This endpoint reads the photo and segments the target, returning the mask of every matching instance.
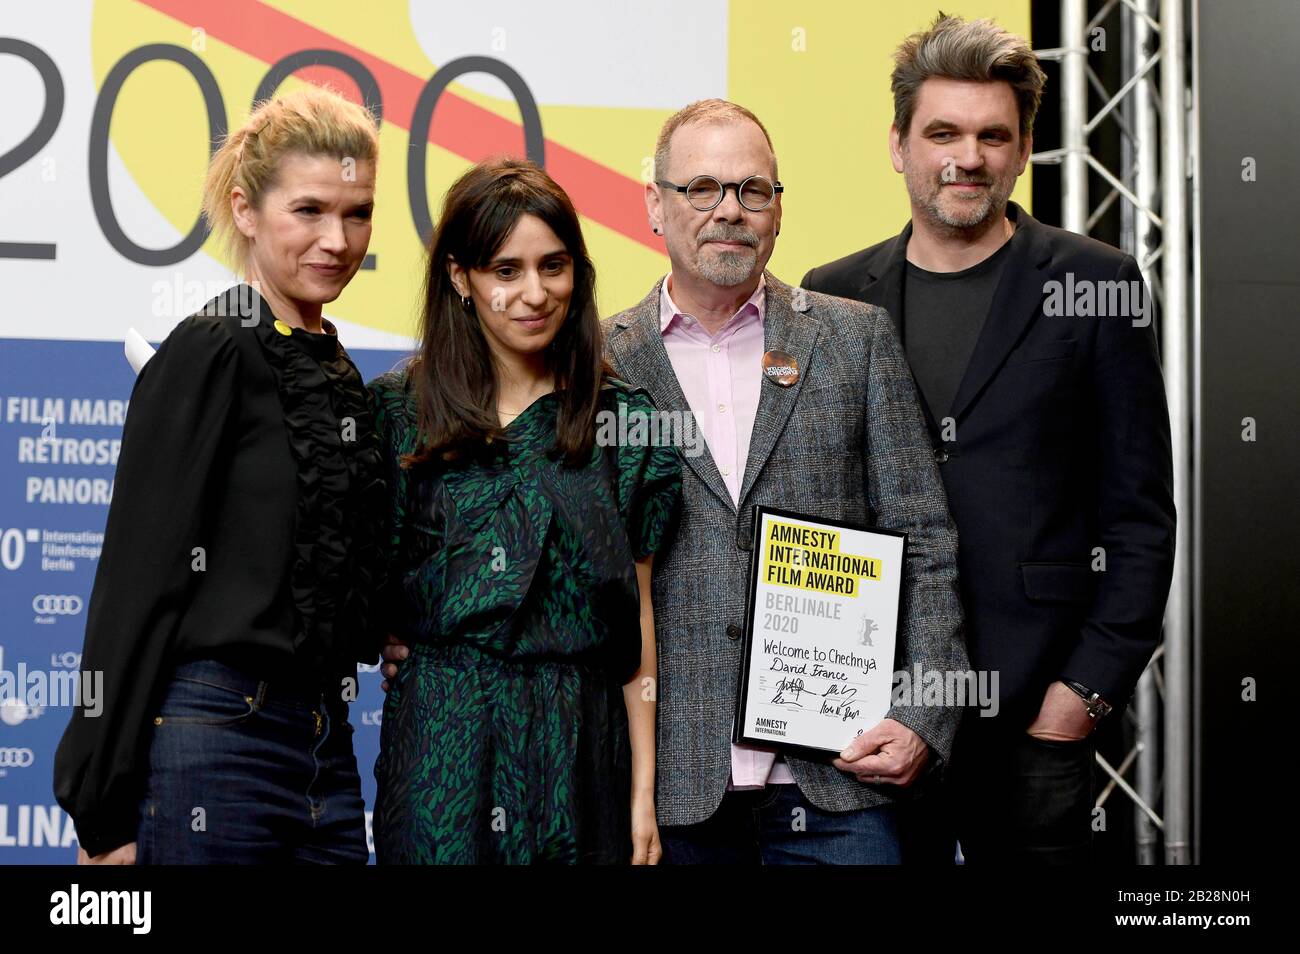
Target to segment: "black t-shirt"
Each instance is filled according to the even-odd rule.
[[[902,320],[904,347],[918,387],[936,422],[948,415],[980,334],[1017,233],[984,261],[963,271],[946,273],[931,272],[906,262]]]

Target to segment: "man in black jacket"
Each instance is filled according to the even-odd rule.
[[[1026,42],[991,23],[941,16],[928,31],[908,38],[895,54],[891,156],[911,195],[912,220],[899,236],[808,272],[803,287],[884,307],[894,319],[912,368],[959,535],[959,567],[972,666],[997,674],[997,708],[966,714],[942,788],[932,785],[912,803],[903,843],[905,861],[951,861],[955,834],[969,863],[1080,863],[1091,857],[1093,730],[1097,720],[1124,707],[1158,642],[1173,562],[1175,524],[1168,416],[1148,296],[1135,260],[1108,245],[1039,223],[1008,199],[1031,154],[1032,125],[1045,78]]]

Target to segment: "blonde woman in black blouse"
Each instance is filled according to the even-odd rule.
[[[82,863],[366,862],[364,812],[346,704],[355,694],[356,663],[376,658],[367,612],[386,498],[370,407],[362,381],[321,308],[338,297],[360,266],[370,241],[377,149],[376,123],[366,110],[327,90],[312,88],[264,103],[213,155],[205,188],[205,213],[219,238],[227,242],[247,279],[177,326],[141,372],[131,398],[101,559],[88,611],[82,668],[103,673],[103,712],[76,709],[56,754],[55,792],[76,823]]]

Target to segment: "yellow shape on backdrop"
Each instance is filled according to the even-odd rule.
[[[774,139],[786,185],[784,228],[770,267],[784,280],[796,283],[808,268],[856,250],[897,232],[909,218],[905,189],[889,163],[886,138],[893,107],[888,88],[891,51],[906,34],[926,26],[934,12],[879,3],[794,5],[784,0],[747,0],[730,4],[727,44],[729,97],[759,114]],[[156,62],[141,66],[125,83],[113,112],[110,142],[140,190],[181,235],[195,222],[207,157],[207,122],[197,84],[177,64]],[[375,271],[362,271],[327,313],[350,322],[405,335],[414,335],[425,256],[409,212],[405,159],[409,132],[387,122],[383,126],[374,231],[370,249],[380,263]],[[636,182],[643,181],[658,130],[669,110],[541,105],[540,112],[546,137]],[[412,33],[406,4],[371,4],[360,18],[354,2],[275,0],[265,4],[347,41],[424,80],[435,72]],[[649,246],[585,218],[584,230],[597,270],[602,315],[636,304],[669,266],[658,241]],[[93,8],[92,68],[97,88],[120,57],[144,43],[169,43],[191,49],[193,28],[136,0],[99,1]],[[227,129],[242,123],[269,64],[208,34],[198,55],[215,75],[225,103]],[[991,16],[1016,33],[1029,32],[1029,4],[1024,0],[947,3],[944,9],[970,17]],[[444,191],[470,164],[454,153],[430,144],[425,175],[432,214],[436,217]],[[481,94],[453,82],[448,91],[517,123],[518,111],[512,100]],[[1013,198],[1028,207],[1029,173],[1020,182]],[[302,82],[290,77],[283,90]],[[211,242],[203,251],[218,256]]]

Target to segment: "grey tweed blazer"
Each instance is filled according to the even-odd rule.
[[[737,509],[709,452],[684,458],[683,501],[674,532],[655,557],[653,596],[658,653],[657,808],[660,825],[692,824],[708,819],[720,805],[730,774],[730,741],[737,686],[754,505],[767,505],[825,518],[905,531],[909,541],[894,669],[966,670],[956,564],[957,538],[908,366],[885,309],[788,286],[767,272],[764,347],[793,354],[802,374],[789,389],[764,379]],[[648,391],[660,410],[690,410],[660,337],[660,282],[639,304],[604,321],[606,355],[621,378]],[[898,796],[895,785],[868,786],[829,765],[789,757],[790,770],[807,799],[821,810],[842,811],[881,805]],[[945,705],[915,705],[894,705],[888,716],[913,729],[932,748],[932,761],[947,759],[960,713],[949,696]]]

